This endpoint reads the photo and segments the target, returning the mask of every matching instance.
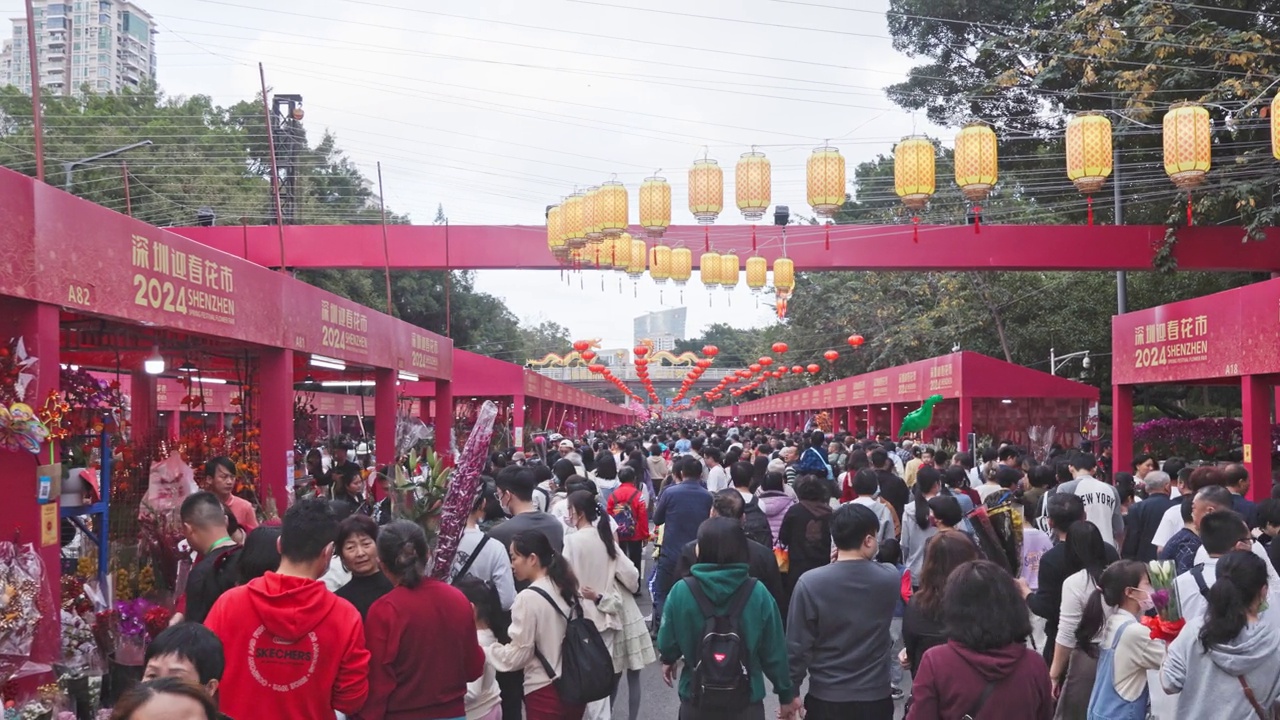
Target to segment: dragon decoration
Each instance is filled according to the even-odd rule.
[[[578,341],[588,343],[586,351],[573,351],[563,355],[549,353],[540,359],[531,359],[526,361],[527,366],[543,368],[552,367],[568,367],[576,365],[587,366],[599,356],[594,351],[600,348],[600,339]],[[667,351],[653,351],[654,341],[649,338],[639,341],[639,346],[647,347],[650,351],[648,356],[651,363],[678,366],[694,366],[700,358],[694,352],[685,352],[677,355]],[[620,360],[625,357],[625,352],[619,351],[617,354]]]

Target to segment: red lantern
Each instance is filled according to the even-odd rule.
[[[791,367],[791,372],[794,374],[801,374],[804,372],[804,368],[798,365]]]
[[[633,354],[638,358],[642,358],[647,355],[649,350],[648,347],[640,345],[633,348]]]
[[[702,354],[708,358],[712,358],[716,356],[719,351],[718,347],[711,345],[707,345],[702,348]]]
[[[642,357],[638,357],[633,363],[638,367],[643,367],[648,365],[649,360]]]
[[[824,358],[830,363],[834,363],[839,357],[839,353],[834,350],[829,350],[824,353]]]
[[[708,368],[712,365],[712,361],[708,359],[704,358],[696,361],[696,365],[699,369],[704,370]],[[706,350],[704,347],[704,352]]]
[[[773,364],[773,358],[766,356],[759,358],[758,363],[762,366],[768,367]]]
[[[809,364],[807,367],[807,371],[811,374],[816,374],[821,371],[821,367],[817,364]]]
[[[753,364],[749,366],[749,368],[753,374],[761,371],[763,365],[756,363],[758,364]]]
[[[572,346],[574,350],[580,353],[589,349],[591,345],[588,341],[583,340],[579,340],[574,342]]]
[[[855,334],[849,337],[847,341],[849,345],[855,348],[859,347],[864,344],[864,339],[861,335]]]
[[[597,365],[593,364],[588,366],[589,371],[594,374],[601,374],[606,370],[605,366],[601,365]]]
[[[782,354],[786,353],[789,349],[787,343],[783,342],[777,342],[772,345],[772,351],[776,354]]]
[[[589,362],[596,358],[596,353],[590,350],[580,351],[580,356],[584,361]]]

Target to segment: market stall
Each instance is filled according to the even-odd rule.
[[[1167,383],[1224,385],[1241,388],[1242,412],[1239,442],[1251,479],[1249,498],[1258,501],[1270,496],[1273,454],[1277,449],[1272,431],[1274,389],[1280,376],[1280,279],[1113,317],[1112,333],[1113,421],[1113,453],[1115,468],[1129,468],[1134,452],[1134,391],[1136,386]]]
[[[231,455],[238,469],[238,494],[253,501],[266,518],[284,510],[293,463],[298,388],[326,381],[370,385],[379,460],[394,459],[398,411],[405,407],[400,384],[428,379],[446,394],[452,374],[452,341],[296,280],[69,195],[22,175],[0,168],[0,300],[0,397],[3,403],[6,502],[0,508],[0,526],[7,529],[0,548],[0,573],[26,566],[25,548],[32,545],[43,569],[31,592],[58,589],[63,566],[64,520],[80,527],[84,537],[71,533],[83,554],[80,564],[71,556],[68,575],[96,582],[119,621],[115,600],[148,594],[163,580],[147,552],[143,523],[163,516],[191,485],[190,469],[212,454]],[[218,427],[175,433],[167,414],[176,411],[204,418],[212,385],[226,390],[219,409],[232,418]],[[113,537],[122,538],[120,520],[131,520],[130,553],[108,576]],[[167,458],[183,469],[166,478],[159,500],[153,495],[156,467]],[[83,485],[81,504],[59,508],[64,482]],[[43,612],[31,625],[57,634],[57,612]],[[437,442],[448,443],[451,413],[435,418]],[[148,535],[165,546],[175,533],[171,524]],[[140,506],[143,499],[163,507],[152,515]]]
[[[736,417],[739,421],[792,430],[802,429],[816,413],[826,412],[834,429],[852,433],[883,434],[898,439],[903,418],[920,408],[929,396],[940,395],[943,399],[932,407],[932,417],[920,436],[926,442],[945,441],[967,450],[968,434],[1028,444],[1033,428],[1054,428],[1054,442],[1066,446],[1075,444],[1097,408],[1098,388],[967,351],[872,372],[714,410],[720,421]]]

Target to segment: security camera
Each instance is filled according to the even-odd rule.
[[[1085,369],[1091,368],[1091,360],[1089,356],[1085,355],[1082,361],[1082,364]]]

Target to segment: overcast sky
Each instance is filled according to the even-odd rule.
[[[598,184],[615,174],[631,191],[633,223],[638,182],[660,167],[673,186],[674,223],[693,223],[686,204],[686,168],[705,152],[726,168],[726,207],[718,224],[743,223],[732,198],[732,165],[755,144],[773,163],[773,200],[805,212],[803,162],[814,146],[829,138],[853,164],[890,151],[896,139],[926,127],[924,119],[894,108],[881,89],[901,79],[913,62],[893,50],[886,27],[887,0],[619,0],[431,0],[286,0],[261,9],[259,0],[137,0],[158,23],[158,82],[170,94],[208,94],[220,105],[251,97],[259,88],[257,61],[265,63],[269,87],[304,96],[307,129],[314,143],[327,128],[370,178],[381,160],[389,207],[429,224],[441,203],[452,224],[542,224],[544,208],[579,187]],[[600,337],[606,346],[630,346],[632,317],[679,303],[680,295],[669,287],[662,295],[646,278],[635,295],[629,280],[619,293],[617,274],[611,273],[603,291],[598,271],[566,284],[556,272],[490,271],[477,274],[478,288],[499,296],[525,321],[553,320],[569,327],[575,337]],[[691,335],[720,320],[739,326],[771,324],[773,311],[741,289],[731,297],[715,291],[713,303],[695,278],[684,292]],[[6,18],[22,14],[21,0],[0,0]]]

